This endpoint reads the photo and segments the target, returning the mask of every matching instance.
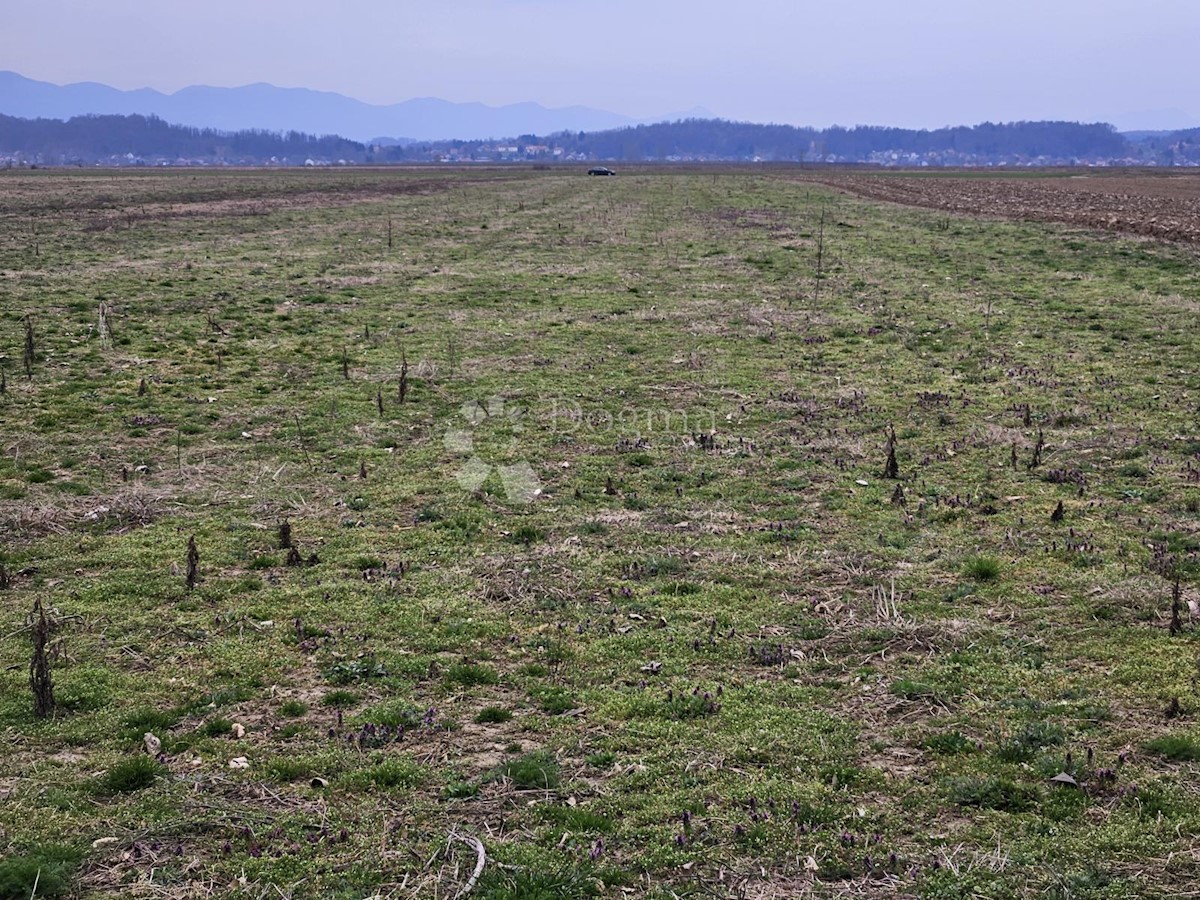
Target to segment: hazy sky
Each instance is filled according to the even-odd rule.
[[[6,3],[0,27],[0,67],[51,82],[98,81],[122,88],[152,87],[168,92],[190,84],[234,86],[258,81],[335,91],[379,104],[426,96],[496,105],[529,100],[552,106],[582,104],[642,118],[701,106],[724,118],[801,124],[889,124],[920,127],[1043,118],[1113,121],[1123,127],[1200,125],[1200,2],[1191,0],[744,0],[183,0],[30,0]]]

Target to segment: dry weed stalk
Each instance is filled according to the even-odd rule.
[[[1039,427],[1037,440],[1030,460],[1027,466],[1028,471],[1032,471],[1040,465],[1042,461],[1042,454],[1045,447],[1044,435]]]
[[[1173,636],[1181,632],[1182,630],[1181,614],[1182,610],[1182,593],[1180,577],[1176,574],[1172,586],[1172,596],[1171,617],[1169,627],[1169,634]]]
[[[189,538],[187,549],[187,563],[186,582],[188,591],[194,589],[199,577],[199,572],[198,567],[200,558],[196,544],[194,535]]]
[[[893,425],[889,425],[889,431],[886,445],[887,455],[885,466],[882,477],[889,479],[899,479],[899,474],[898,463],[896,455],[896,437]]]
[[[34,604],[30,618],[31,637],[33,646],[30,667],[30,685],[34,703],[34,714],[39,718],[46,718],[53,714],[55,707],[52,679],[47,654],[47,648],[54,625],[53,620],[47,617],[40,598]]]
[[[114,336],[112,326],[112,317],[111,308],[105,299],[99,300],[98,312],[97,331],[99,335],[102,346],[113,346],[114,340]]]
[[[36,346],[32,318],[31,314],[26,314],[23,319],[24,325],[24,333],[23,366],[27,379],[32,379],[32,370],[36,357]]]
[[[896,590],[894,577],[892,578],[888,587],[877,585],[872,588],[872,594],[875,604],[877,618],[881,621],[897,623],[902,622],[902,616],[899,609],[898,602],[900,595]]]
[[[819,220],[816,251],[816,260],[814,276],[814,303],[819,302],[821,281],[823,273],[824,250],[825,210],[822,206]]]

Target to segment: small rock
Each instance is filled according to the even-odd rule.
[[[146,732],[143,738],[145,748],[147,753],[152,756],[157,756],[161,751],[162,744],[160,739],[150,732]]]
[[[232,769],[248,769],[250,766],[246,757],[239,757],[229,760],[229,766]]]
[[[245,727],[238,723],[234,723],[231,728],[232,735],[239,740],[245,736]]]
[[[112,836],[108,836],[99,838],[93,841],[91,845],[93,849],[98,849],[116,844],[119,842],[119,838]]]
[[[1078,788],[1078,782],[1069,774],[1065,772],[1061,772],[1049,779],[1053,783],[1074,787]]]

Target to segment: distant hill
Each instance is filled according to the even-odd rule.
[[[565,132],[522,141],[525,156],[622,161],[671,160],[737,160],[864,163],[912,165],[1060,164],[1128,160],[1139,151],[1110,125],[1063,122],[1024,122],[954,127],[930,131],[868,126],[819,129],[710,120],[693,119],[588,133]],[[504,149],[484,142],[417,142],[385,151],[383,158],[401,160],[448,158],[475,159],[503,156]]]
[[[372,160],[367,146],[338,137],[318,137],[296,132],[280,133],[252,130],[231,133],[169,124],[155,117],[114,115],[75,117],[65,122],[51,119],[22,119],[0,115],[0,157],[14,156],[32,162],[55,164],[100,163],[127,165],[181,161],[208,164],[256,165],[273,162],[283,165],[304,165],[308,163],[360,163]]]
[[[695,119],[595,132],[565,131],[539,137],[531,134],[488,141],[373,142],[369,145],[339,137],[263,130],[224,131],[169,124],[158,117],[109,115],[74,117],[67,121],[0,116],[0,164],[195,164],[282,165],[414,162],[617,161],[731,161],[861,163],[889,166],[954,166],[1095,164],[1200,165],[1200,129],[1151,135],[1133,142],[1108,125],[1061,122],[988,123],[929,131],[874,127],[816,129]]]
[[[493,108],[479,103],[455,103],[433,98],[414,99],[391,105],[372,105],[335,93],[296,88],[282,88],[262,83],[233,88],[191,86],[169,95],[150,89],[123,91],[99,83],[80,83],[61,86],[29,79],[10,71],[0,71],[0,113],[15,117],[65,119],[85,115],[103,114],[156,116],[171,123],[227,131],[251,130],[296,131],[314,134],[337,134],[364,141],[383,134],[392,138],[429,140],[455,138],[478,139],[566,130],[598,130],[637,124],[635,119],[582,106],[551,109],[531,102]]]

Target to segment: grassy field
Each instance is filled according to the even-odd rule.
[[[1117,898],[1194,896],[1200,880],[1200,645],[1193,611],[1200,530],[1200,268],[1195,250],[1044,225],[974,219],[855,200],[784,171],[623,172],[617,179],[517,169],[470,172],[4,173],[0,177],[0,611],[0,896],[138,897],[729,897],[860,896]],[[54,710],[36,717],[29,673],[40,601]]]

